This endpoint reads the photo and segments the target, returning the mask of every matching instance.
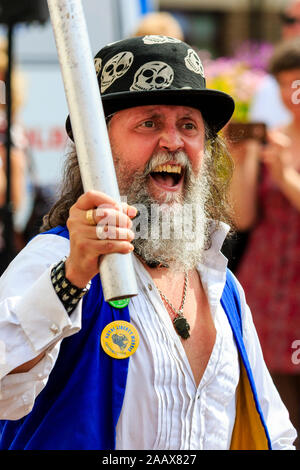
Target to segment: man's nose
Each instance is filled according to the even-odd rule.
[[[184,144],[182,137],[177,129],[173,127],[169,127],[163,129],[160,135],[159,142],[159,147],[164,150],[167,150],[173,152],[179,150],[183,148]]]

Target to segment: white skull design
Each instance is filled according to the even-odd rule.
[[[143,38],[143,40],[144,44],[148,44],[146,45],[153,44],[172,43],[180,43],[181,41],[175,38],[165,36],[161,35],[148,35]]]
[[[97,76],[101,68],[102,63],[102,59],[100,58],[95,58],[94,61],[95,68],[96,74]]]
[[[101,93],[105,92],[107,88],[111,86],[113,82],[124,75],[128,71],[131,66],[133,62],[133,55],[131,52],[125,51],[117,54],[108,61],[105,65],[102,72],[101,79]]]
[[[196,73],[201,75],[204,79],[204,71],[203,66],[199,57],[196,52],[192,49],[188,49],[188,53],[186,57],[185,58],[185,64],[188,69]]]
[[[140,67],[135,74],[133,83],[130,88],[131,91],[136,91],[155,90],[163,88],[169,87],[173,81],[174,77],[174,71],[167,63],[158,61],[152,61],[154,62],[149,62]]]

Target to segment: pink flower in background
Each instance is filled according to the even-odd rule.
[[[269,43],[263,43],[251,41],[246,41],[237,49],[234,55],[235,59],[239,61],[243,62],[249,65],[249,67],[253,69],[266,71],[270,59],[274,49],[273,45]]]
[[[207,87],[225,92],[233,96],[236,104],[233,120],[240,122],[249,122],[249,112],[253,97],[266,73],[267,66],[273,50],[273,46],[267,43],[254,43],[249,41],[240,45],[233,57],[220,57],[216,59],[205,57],[199,52],[203,60],[207,83]]]

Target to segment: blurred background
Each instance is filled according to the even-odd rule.
[[[229,266],[241,280],[255,320],[267,364],[290,412],[292,421],[300,432],[300,357],[292,349],[300,337],[300,114],[298,86],[300,82],[300,0],[82,0],[93,55],[105,44],[133,35],[160,34],[181,38],[192,45],[202,59],[209,88],[215,88],[230,93],[235,99],[236,109],[230,124],[224,133],[235,167],[231,188],[231,196],[235,216],[236,234],[224,244],[223,250],[229,259]],[[67,146],[65,120],[68,112],[62,79],[51,25],[48,17],[47,4],[45,0],[0,0],[0,273],[17,253],[39,230],[42,220],[56,198]],[[152,13],[166,13],[167,17],[150,17]],[[282,42],[295,40],[276,52]],[[26,7],[35,11],[26,18]],[[11,147],[10,159],[5,158],[9,147]],[[14,15],[17,20],[12,23],[11,19]]]

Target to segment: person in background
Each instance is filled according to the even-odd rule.
[[[18,122],[20,110],[24,104],[25,90],[25,80],[19,69],[13,68],[11,80],[12,82],[12,121],[11,136],[13,148],[11,154],[12,176],[12,201],[15,210],[19,208],[22,202],[25,188],[25,180],[26,156],[24,150],[27,144],[27,140],[23,126]],[[5,171],[6,165],[6,151],[5,147],[6,133],[6,106],[2,96],[0,106],[0,150],[1,166]],[[0,80],[5,83],[6,78],[7,58],[7,45],[6,40],[2,39],[0,41]],[[6,176],[2,174],[2,190],[0,194],[0,204],[1,206],[5,203]],[[3,86],[2,91],[6,90]]]
[[[278,83],[276,79],[272,74],[268,73],[264,78],[259,88],[255,94],[250,109],[250,121],[260,123],[264,123],[270,129],[276,126],[286,125],[291,122],[292,118],[291,111],[285,105],[282,100]],[[241,229],[236,231],[235,235],[226,241],[223,247],[223,251],[229,260],[229,267],[236,272],[247,247],[251,229]],[[288,4],[281,16],[282,27],[281,32],[282,41],[300,36],[300,0],[291,0]],[[240,178],[237,174],[236,179]]]
[[[270,129],[275,126],[288,124],[291,120],[292,116],[289,110],[282,101],[277,81],[272,75],[267,75],[264,79],[262,84],[255,96],[251,108],[251,121],[265,122]],[[292,0],[288,5],[281,16],[282,28],[281,33],[283,41],[300,36],[300,0]]]
[[[231,186],[232,200],[235,210],[237,228],[244,230],[250,229],[251,233],[246,250],[237,269],[236,275],[244,287],[259,335],[265,359],[273,378],[290,413],[292,422],[300,431],[300,366],[294,353],[295,346],[300,339],[300,156],[300,106],[299,102],[300,58],[300,37],[280,44],[275,50],[270,63],[270,71],[277,81],[283,103],[292,115],[292,120],[289,124],[270,130],[268,134],[268,144],[261,148],[254,140],[231,146],[231,154],[235,160],[235,170]]]
[[[184,34],[182,29],[179,23],[174,16],[167,12],[156,12],[154,13],[149,13],[143,16],[135,31],[133,32],[132,36],[158,35],[162,35],[171,37],[176,38],[180,40],[184,40]]]
[[[11,174],[11,195],[10,195],[13,212],[13,217],[21,210],[26,191],[27,153],[27,148],[28,144],[24,128],[19,121],[19,113],[24,103],[25,93],[25,80],[23,74],[15,67],[13,67],[11,79],[12,109],[11,143],[12,143],[10,154]],[[3,208],[0,212],[0,274],[7,266],[7,254],[5,245],[4,232],[5,216],[4,214],[6,202],[7,181],[6,170],[6,132],[7,128],[6,105],[1,96],[0,113],[0,208]],[[7,55],[7,41],[4,39],[0,39],[0,80],[5,83],[8,58]],[[19,234],[15,231],[13,235],[17,247],[20,240]],[[1,90],[5,91],[5,86]],[[23,245],[21,241],[20,246]]]

